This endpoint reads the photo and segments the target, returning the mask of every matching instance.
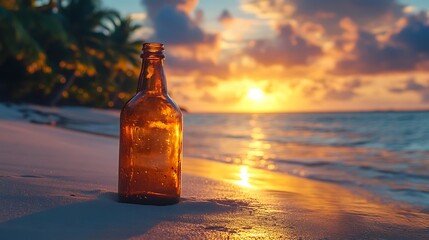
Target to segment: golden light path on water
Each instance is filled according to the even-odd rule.
[[[259,236],[263,239],[282,239],[271,236],[277,231],[282,232],[283,236],[293,236],[284,231],[295,231],[284,227],[290,224],[303,231],[309,226],[313,226],[317,229],[332,233],[342,233],[344,226],[348,227],[346,220],[360,225],[359,229],[366,229],[366,225],[376,222],[382,225],[405,227],[411,229],[420,229],[429,223],[424,213],[413,212],[413,217],[417,221],[411,221],[406,217],[408,213],[406,206],[399,208],[393,205],[380,203],[364,193],[358,194],[354,190],[328,183],[320,182],[294,176],[256,168],[245,165],[226,164],[202,159],[187,158],[184,162],[184,173],[197,175],[215,180],[220,180],[231,183],[236,186],[242,188],[243,193],[231,186],[231,191],[237,196],[230,196],[230,199],[237,199],[240,194],[250,194],[251,198],[249,207],[253,214],[242,215],[224,223],[230,229],[238,229],[245,223],[254,227],[236,232],[244,239],[248,236]],[[272,221],[283,220],[275,223],[280,225],[272,225]],[[315,236],[304,239],[320,239]],[[262,208],[252,206],[264,206]]]
[[[240,180],[237,181],[237,185],[238,184],[243,187],[245,187],[252,188],[252,187],[249,182],[250,174],[248,172],[248,167],[246,166],[241,166],[240,168],[240,172],[239,174]]]
[[[239,180],[233,181],[237,184],[243,187],[250,188],[256,187],[250,183],[253,179],[252,180],[251,168],[257,167],[260,168],[271,170],[275,169],[275,166],[267,160],[268,156],[268,151],[272,146],[268,143],[267,143],[262,140],[266,137],[262,130],[258,125],[258,115],[256,114],[252,116],[252,117],[249,123],[251,127],[251,135],[252,139],[247,146],[246,154],[242,157],[241,161],[240,170],[237,174]]]

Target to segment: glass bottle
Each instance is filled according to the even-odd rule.
[[[143,43],[142,64],[136,95],[127,102],[121,111],[120,124],[119,176],[118,193],[120,202],[157,205],[165,205],[177,203],[180,199],[181,183],[182,139],[182,114],[179,107],[172,101],[167,92],[166,80],[163,69],[164,61],[164,45],[159,43]]]

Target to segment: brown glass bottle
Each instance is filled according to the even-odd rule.
[[[129,100],[121,111],[120,126],[119,179],[118,189],[119,201],[124,202],[157,205],[165,205],[177,203],[180,199],[181,183],[182,139],[182,114],[179,108],[167,94],[166,80],[163,69],[164,61],[164,45],[159,43],[145,43],[143,47],[142,60],[142,66],[136,95]]]

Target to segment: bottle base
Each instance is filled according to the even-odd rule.
[[[152,205],[161,206],[177,204],[180,200],[180,197],[174,197],[158,194],[152,194],[148,193],[146,194],[130,194],[126,195],[118,194],[118,198],[119,202],[126,203],[136,204],[147,205]]]

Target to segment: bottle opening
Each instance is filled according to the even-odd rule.
[[[152,42],[148,43],[145,43],[143,44],[141,57],[144,58],[163,58],[165,57],[163,53],[164,53],[164,44],[160,43]]]

